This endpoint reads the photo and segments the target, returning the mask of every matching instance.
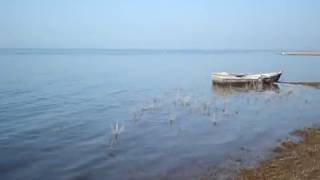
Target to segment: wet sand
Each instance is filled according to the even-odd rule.
[[[245,169],[241,170],[239,177],[235,179],[244,180],[254,180],[275,179],[279,180],[298,179],[305,180],[320,179],[320,129],[310,129],[305,129],[294,132],[294,135],[301,137],[301,141],[297,142],[290,141],[283,142],[279,147],[274,150],[274,154],[272,158],[263,162],[255,168],[249,169]]]
[[[313,180],[320,179],[320,128],[305,128],[307,129],[297,130],[292,134],[299,139],[298,141],[286,140],[273,150],[271,157],[265,160],[261,161],[255,165],[244,165],[242,162],[247,160],[242,156],[234,159],[232,163],[222,167],[214,167],[209,170],[207,174],[200,177],[199,180]]]

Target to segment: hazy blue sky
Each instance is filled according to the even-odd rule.
[[[181,0],[0,0],[0,47],[5,48],[9,47],[16,48],[120,48],[198,48],[212,49],[233,48],[284,48],[307,49],[320,49],[320,0],[314,0]]]

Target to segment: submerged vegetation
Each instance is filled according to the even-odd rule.
[[[125,126],[121,124],[117,121],[115,123],[111,125],[111,136],[112,134],[110,141],[110,145],[111,147],[118,141],[119,137],[119,136],[123,131],[124,133],[125,127]]]
[[[161,96],[149,98],[139,103],[137,103],[131,112],[133,122],[138,123],[143,123],[147,122],[156,123],[166,123],[173,126],[179,120],[186,122],[191,119],[196,120],[206,120],[214,125],[220,125],[224,122],[230,120],[235,120],[251,111],[257,116],[262,112],[268,111],[269,108],[272,103],[276,104],[282,101],[286,101],[291,96],[299,94],[299,88],[288,86],[280,92],[279,86],[266,87],[257,89],[245,89],[245,91],[239,87],[235,88],[229,87],[214,87],[214,96],[205,98],[201,96],[193,95],[180,89],[167,93]],[[112,142],[118,141],[118,137],[124,130],[124,126],[117,122],[111,125],[111,133],[113,141]],[[304,105],[311,102],[307,99],[303,99]],[[237,102],[241,104],[240,106],[232,104],[231,103]],[[226,94],[220,95],[221,91],[229,92]],[[256,108],[259,107],[268,107],[268,109],[264,108]],[[234,98],[238,100],[234,102]],[[155,116],[158,119],[154,119]]]
[[[265,117],[270,117],[279,112],[292,109],[292,104],[296,104],[295,109],[303,114],[307,110],[314,105],[314,100],[300,92],[306,93],[298,86],[282,85],[274,89],[270,89],[242,91],[238,89],[228,89],[227,93],[222,95],[214,91],[212,97],[205,97],[185,91],[179,90],[172,91],[156,97],[152,97],[133,103],[133,110],[130,117],[131,123],[127,121],[125,126],[117,121],[111,125],[110,149],[110,155],[115,153],[120,144],[126,146],[129,136],[140,128],[153,128],[151,132],[159,130],[156,128],[169,126],[171,128],[163,128],[160,132],[171,138],[182,136],[186,133],[195,133],[186,128],[195,127],[195,132],[202,128],[200,133],[208,133],[209,137],[211,132],[218,133],[227,126],[225,124],[237,123],[241,120],[248,124],[254,123]],[[297,143],[289,141],[282,144],[282,150],[276,154],[274,159],[263,162],[266,157],[262,152],[254,152],[250,147],[244,146],[239,149],[239,154],[233,155],[224,159],[226,162],[218,164],[209,170],[208,175],[204,175],[199,179],[206,180],[212,179],[217,180],[222,180],[237,179],[241,180],[278,179],[304,179],[301,177],[307,177],[312,179],[312,175],[319,177],[320,161],[320,143],[320,130],[306,130],[298,133],[302,137],[304,141]],[[119,138],[126,128],[126,134],[123,138]],[[301,119],[303,115],[297,115],[296,119]],[[213,142],[219,137],[212,137]],[[262,162],[260,166],[256,166],[258,162]],[[308,138],[312,136],[312,140]],[[303,170],[299,172],[302,167]]]
[[[160,131],[168,137],[179,136],[184,133],[194,133],[190,127],[203,128],[200,133],[206,133],[209,137],[211,132],[218,133],[227,126],[225,124],[238,123],[241,119],[246,124],[255,123],[261,119],[265,120],[265,117],[274,116],[275,113],[292,109],[292,104],[296,104],[295,109],[302,112],[306,111],[314,102],[312,98],[301,94],[301,88],[294,86],[285,84],[270,88],[248,89],[225,87],[222,90],[215,87],[212,96],[206,97],[179,89],[154,97],[150,97],[140,101],[133,103],[133,110],[130,114],[131,123],[127,121],[125,126],[117,121],[111,125],[110,149],[112,155],[120,143],[120,136],[126,128],[126,135],[121,139],[121,143],[125,144],[130,133],[139,130],[136,128],[152,128],[151,133],[158,130],[158,126],[171,127]],[[263,179],[311,179],[314,177],[320,177],[320,143],[320,129],[308,129],[295,133],[302,137],[302,142],[296,142],[288,141],[283,143],[271,160],[264,161],[266,156],[258,154],[248,147],[244,146],[239,149],[239,154],[225,158],[226,163],[218,164],[209,171],[208,175],[205,175],[199,178],[205,180],[212,179],[216,180],[223,179],[256,180]],[[256,166],[258,162],[262,162],[260,166]],[[213,141],[218,137],[212,137]],[[222,139],[221,143],[226,143]],[[203,126],[197,122],[203,123]],[[253,129],[253,131],[261,131],[257,130]],[[233,141],[225,141],[229,143]],[[294,117],[298,119],[301,117]]]

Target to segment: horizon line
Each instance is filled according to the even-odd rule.
[[[78,47],[70,48],[63,48],[65,47],[59,48],[52,48],[54,47],[47,48],[43,48],[33,47],[29,48],[27,47],[23,48],[19,47],[20,48],[6,47],[0,47],[0,50],[139,50],[162,51],[176,51],[183,50],[202,51],[218,51],[233,50],[238,51],[236,50],[245,51],[265,51],[284,50],[289,50],[291,49],[279,48],[76,48]]]

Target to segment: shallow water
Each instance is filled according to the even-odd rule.
[[[286,137],[292,130],[318,123],[320,98],[320,89],[304,86],[283,84],[262,89],[224,88],[211,85],[210,74],[215,71],[244,72],[265,72],[283,70],[282,81],[320,81],[320,57],[282,56],[276,51],[174,51],[156,50],[152,51],[132,50],[58,50],[18,49],[14,50],[2,49],[0,53],[0,179],[180,179],[189,179],[203,173],[209,167],[223,163],[230,155],[238,153],[240,148],[245,147],[256,153],[266,154],[276,143],[278,139]],[[114,130],[116,125],[122,128],[121,132]]]

